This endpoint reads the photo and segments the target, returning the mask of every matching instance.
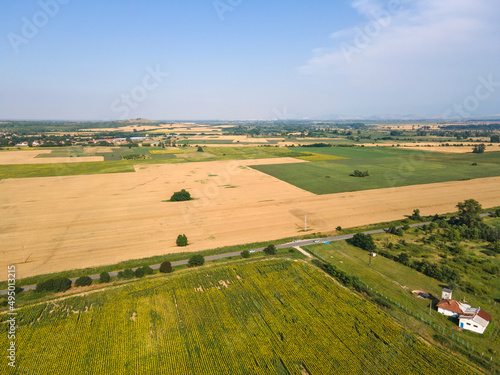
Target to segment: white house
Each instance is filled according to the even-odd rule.
[[[470,308],[470,306],[450,299],[443,299],[435,306],[438,308],[438,312],[446,316],[457,317],[458,317],[463,314],[466,310]]]
[[[460,328],[483,334],[491,319],[491,316],[479,308],[472,308],[471,306],[464,303],[452,300],[452,291],[448,289],[443,289],[442,296],[442,300],[435,306],[438,308],[438,312],[446,316],[454,317],[459,319],[459,324]]]
[[[464,303],[459,302],[452,300],[452,290],[443,288],[442,293],[442,298],[440,302],[435,306],[438,308],[438,312],[446,316],[457,317],[463,314],[466,310],[470,308],[470,306]]]
[[[487,313],[479,308],[472,308],[464,312],[464,314],[460,315],[459,320],[459,324],[460,328],[472,331],[478,333],[483,334],[491,319],[491,316]]]

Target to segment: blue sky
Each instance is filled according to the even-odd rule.
[[[107,120],[143,117],[157,120],[248,119],[266,120],[294,118],[329,119],[380,117],[435,117],[456,119],[500,114],[500,9],[496,0],[359,0],[339,2],[328,1],[200,0],[151,0],[147,1],[115,0],[50,0],[30,1],[4,0],[0,6],[0,119],[19,119]]]

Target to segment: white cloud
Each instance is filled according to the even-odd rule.
[[[338,30],[332,34],[332,45],[315,50],[309,61],[298,69],[299,73],[310,78],[314,77],[323,78],[322,82],[331,88],[322,87],[322,92],[327,93],[337,106],[355,112],[361,106],[358,100],[370,99],[370,104],[363,109],[377,111],[381,106],[403,111],[427,110],[433,112],[468,93],[480,75],[492,74],[500,80],[500,69],[497,63],[499,56],[500,26],[497,22],[500,10],[495,0],[405,0],[396,11],[389,4],[374,0],[354,0],[352,5],[365,21],[348,29]]]

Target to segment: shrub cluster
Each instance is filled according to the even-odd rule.
[[[159,271],[162,273],[169,273],[173,272],[173,269],[170,261],[163,261],[165,262],[161,263]]]
[[[90,286],[92,283],[92,279],[88,276],[81,276],[75,281],[75,285],[76,287],[85,286]]]
[[[35,291],[38,292],[63,292],[67,290],[71,287],[72,281],[68,278],[56,278],[54,279],[50,279],[46,281],[40,283],[36,285],[36,287]]]
[[[354,170],[354,172],[349,176],[358,177],[367,177],[369,176],[369,172],[367,171]]]
[[[264,250],[264,252],[268,255],[275,255],[277,252],[277,250],[274,244],[269,244]]]
[[[352,245],[360,248],[367,251],[374,251],[376,248],[373,239],[371,235],[366,235],[362,233],[357,233],[351,238],[347,240],[348,243]]]
[[[204,264],[205,260],[203,256],[199,254],[195,255],[194,255],[189,259],[188,263],[188,266],[191,267],[201,266]]]

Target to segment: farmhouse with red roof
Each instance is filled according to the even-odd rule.
[[[442,293],[442,300],[437,304],[438,312],[444,315],[458,318],[460,328],[483,334],[491,319],[491,316],[480,308],[474,308],[464,303],[455,301],[451,299],[452,291],[445,288]]]

